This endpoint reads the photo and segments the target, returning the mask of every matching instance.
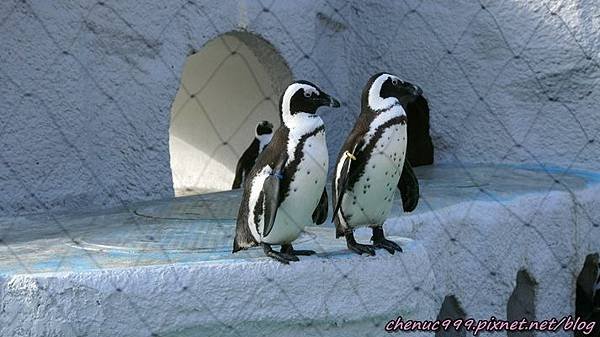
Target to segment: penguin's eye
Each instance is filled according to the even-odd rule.
[[[392,84],[395,86],[397,86],[399,82],[398,79],[394,78],[392,80]]]
[[[305,91],[304,94],[305,97],[307,98],[311,97],[312,93],[310,92]]]

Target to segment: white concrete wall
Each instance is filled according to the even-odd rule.
[[[599,142],[594,142],[600,123],[596,107],[600,93],[597,84],[599,72],[598,5],[594,0],[521,1],[483,2],[468,0],[445,2],[427,0],[417,3],[398,1],[313,1],[275,2],[266,9],[257,1],[210,2],[206,1],[85,2],[5,1],[0,6],[1,67],[0,72],[0,147],[1,212],[9,214],[69,209],[86,206],[109,206],[135,200],[173,196],[169,151],[170,109],[178,89],[187,56],[224,32],[248,29],[271,43],[290,67],[294,77],[312,80],[342,100],[344,107],[324,113],[332,157],[358,114],[358,94],[370,73],[388,69],[423,86],[431,103],[433,136],[438,161],[525,162],[580,166],[598,170]]]
[[[540,164],[572,165],[600,169],[600,147],[598,137],[600,118],[596,102],[600,101],[600,89],[597,84],[600,76],[600,20],[600,2],[592,0],[529,0],[485,1],[467,0],[447,1],[425,0],[420,2],[402,1],[354,1],[346,16],[353,26],[351,67],[353,80],[349,92],[358,92],[365,78],[378,69],[390,69],[421,85],[430,101],[432,132],[437,162],[524,162]],[[350,106],[356,109],[358,101],[353,99]]]
[[[330,29],[322,26],[316,18],[317,11],[331,11],[324,2],[306,1],[274,3],[266,13],[258,1],[213,2],[209,1],[151,1],[140,3],[112,1],[94,2],[3,1],[0,5],[0,60],[2,64],[0,71],[0,147],[0,213],[9,214],[66,210],[82,207],[109,207],[132,201],[174,196],[169,153],[169,131],[170,113],[187,57],[213,39],[226,32],[247,30],[269,41],[288,63],[295,77],[310,79],[335,93],[342,88],[340,76],[334,76],[344,65],[334,62],[341,51],[328,41],[344,42]],[[270,77],[280,86],[286,76],[269,73]],[[337,117],[333,114],[323,117],[332,126]],[[251,38],[245,37],[247,45],[254,45]],[[312,51],[315,42],[324,43]],[[262,55],[258,58],[268,60],[271,55]],[[319,61],[304,58],[305,53]],[[318,69],[327,70],[327,76]]]

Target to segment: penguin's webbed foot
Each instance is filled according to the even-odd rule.
[[[395,251],[403,252],[402,248],[396,243],[395,242],[390,240],[385,239],[380,241],[374,242],[373,246],[376,248],[383,248],[387,250],[391,255],[395,254]]]
[[[285,244],[281,246],[281,253],[282,253],[294,256],[308,256],[316,254],[316,252],[312,250],[294,250],[291,244]]]
[[[347,247],[352,251],[360,255],[365,254],[372,256],[376,255],[374,250],[371,245],[367,245],[356,243],[350,244],[352,243],[347,243]]]
[[[348,231],[345,235],[347,243],[347,247],[352,251],[360,255],[365,254],[372,256],[375,256],[375,250],[370,245],[366,245],[357,243],[353,235],[353,231]]]
[[[393,241],[386,239],[384,235],[382,227],[373,227],[373,235],[371,239],[375,248],[382,248],[386,250],[391,254],[395,254],[395,251],[403,252],[402,248],[398,244]]]
[[[265,255],[276,260],[281,263],[285,264],[289,264],[290,261],[299,261],[299,259],[295,256],[280,252],[274,251],[269,244],[264,243],[260,244],[262,245]]]

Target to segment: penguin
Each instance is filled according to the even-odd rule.
[[[255,129],[255,138],[244,152],[237,163],[235,177],[232,185],[232,189],[236,189],[240,188],[245,177],[247,177],[253,166],[258,156],[270,141],[273,133],[273,125],[268,121],[263,121],[258,123]]]
[[[377,73],[370,78],[363,90],[361,100],[361,112],[353,128],[341,149],[337,159],[335,175],[333,182],[333,221],[336,227],[336,238],[345,236],[348,248],[359,254],[375,255],[375,248],[384,248],[391,254],[402,249],[398,244],[385,238],[382,226],[392,206],[396,187],[400,190],[404,212],[411,212],[417,205],[419,197],[419,188],[418,181],[409,162],[405,159],[407,142],[407,117],[404,108],[423,92],[420,88],[389,73]],[[353,233],[354,228],[368,226],[372,228],[372,246],[356,243]]]
[[[285,264],[291,261],[298,261],[298,255],[313,255],[315,251],[305,250],[295,250],[291,245],[309,223],[322,224],[327,219],[328,205],[328,196],[325,188],[328,166],[328,154],[324,122],[316,113],[317,109],[322,106],[339,107],[340,103],[315,85],[307,81],[295,81],[287,87],[280,99],[280,126],[274,133],[271,141],[258,157],[254,166],[244,182],[244,189],[237,219],[235,236],[233,244],[233,253],[258,245],[262,246],[265,255]],[[273,250],[272,245],[282,245],[279,252]]]

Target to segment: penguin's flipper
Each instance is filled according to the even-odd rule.
[[[342,159],[343,161],[342,163],[338,163],[338,165],[342,165],[337,178],[336,176],[336,196],[334,205],[333,216],[335,219],[335,214],[337,214],[342,203],[342,199],[346,189],[351,163],[351,158],[347,157]]]
[[[264,202],[264,222],[263,237],[269,234],[273,227],[279,206],[281,202],[281,184],[283,177],[283,168],[287,161],[287,156],[285,156],[276,164],[271,173],[265,180],[263,184]]]
[[[263,186],[264,198],[264,223],[263,236],[267,236],[272,229],[276,216],[279,203],[280,183],[280,179],[274,175],[270,175],[264,182]]]
[[[401,193],[403,208],[405,212],[412,212],[416,207],[418,203],[419,197],[419,185],[418,180],[410,164],[407,159],[405,159],[403,168],[402,173],[397,186]]]
[[[328,212],[328,197],[327,192],[325,187],[319,202],[312,215],[312,221],[318,225],[319,225],[325,222],[327,218]]]
[[[338,169],[334,178],[333,187],[334,185],[333,212],[333,219],[334,219],[341,206],[343,197],[347,188],[349,178],[352,174],[353,170],[357,165],[355,164],[356,160],[356,150],[362,147],[363,142],[362,137],[355,136],[350,138],[343,147],[337,165]]]

